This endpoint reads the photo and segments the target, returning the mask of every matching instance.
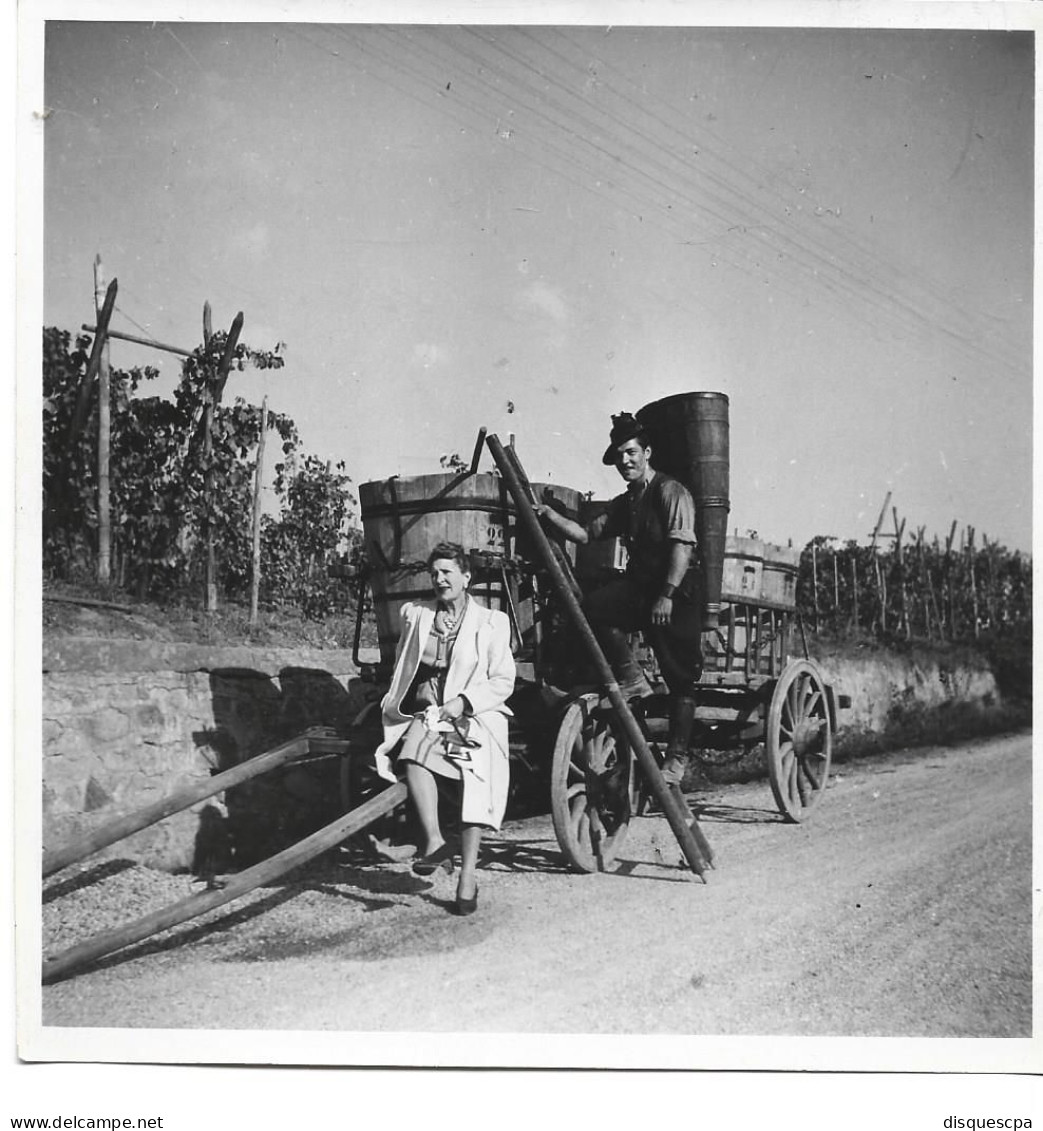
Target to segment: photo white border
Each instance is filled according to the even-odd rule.
[[[41,1025],[39,872],[40,844],[41,563],[39,550],[40,402],[38,383],[42,313],[43,28],[46,20],[134,20],[384,23],[581,24],[785,27],[1038,29],[1043,17],[1038,5],[991,0],[981,3],[918,2],[858,3],[758,3],[607,0],[552,3],[335,2],[331,0],[220,2],[152,0],[26,0],[18,10],[17,171],[16,479],[17,503],[14,622],[16,948],[18,1055],[25,1061],[222,1064],[458,1066],[483,1067],[742,1070],[916,1073],[1038,1073],[1043,1063],[1039,1039],[767,1038],[482,1034],[481,1040],[424,1034],[54,1028]],[[1038,947],[1034,957],[1034,1016],[1039,1017]],[[1039,872],[1034,866],[1034,921],[1040,921]],[[1036,160],[1039,156],[1038,108]]]

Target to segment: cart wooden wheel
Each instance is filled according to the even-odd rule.
[[[788,821],[796,823],[806,818],[825,790],[832,756],[833,733],[824,678],[817,665],[807,660],[797,660],[786,666],[775,688],[769,707],[765,747],[771,788],[779,810]]]
[[[618,851],[624,843],[631,815],[634,771],[632,750],[613,726],[614,715],[597,694],[586,694],[570,704],[563,715],[554,750],[551,783],[552,819],[559,844],[571,869],[585,873],[614,870]]]

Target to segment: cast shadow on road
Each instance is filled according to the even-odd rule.
[[[59,978],[50,979],[48,984],[55,984],[75,977],[116,967],[139,958],[177,950],[187,944],[199,942],[221,934],[241,924],[251,921],[291,899],[297,893],[292,891],[277,891],[258,900],[245,907],[235,909],[215,920],[193,926],[167,937],[145,941],[125,948],[78,967]]]
[[[704,805],[696,805],[693,811],[698,820],[734,824],[778,824],[785,823],[784,817],[777,810],[719,803]]]
[[[309,891],[359,904],[364,914],[389,909],[398,903],[394,896],[422,894],[426,884],[410,874],[392,873],[367,873],[355,870],[349,875],[333,864],[295,877],[292,873],[258,889],[266,894],[244,906],[233,907],[216,918],[186,926],[167,936],[142,941],[78,967],[61,977],[50,979],[48,984],[56,984],[70,978],[119,966],[139,958],[176,951],[187,945],[205,942],[218,942],[235,928],[258,919],[269,912]],[[133,861],[114,860],[105,862],[88,872],[52,887],[43,895],[46,902],[135,866]],[[285,957],[285,946],[280,946],[279,957]]]
[[[41,899],[42,905],[46,905],[56,900],[138,866],[137,861],[126,859],[110,859],[89,867],[62,880],[44,888]]]
[[[532,839],[530,840],[490,841],[483,843],[481,865],[483,869],[523,873],[548,873],[563,874],[569,871],[556,844],[550,849],[542,847],[550,842],[544,840]]]

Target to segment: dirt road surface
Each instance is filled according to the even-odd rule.
[[[407,863],[348,865],[328,860],[190,925],[102,961],[88,971],[43,988],[44,1026],[516,1033],[953,1036],[1031,1036],[1031,737],[1022,735],[900,754],[839,767],[826,798],[807,825],[785,825],[774,811],[765,781],[698,795],[718,864],[703,885],[678,865],[680,852],[662,817],[635,819],[616,875],[572,875],[563,870],[548,817],[512,823],[486,844],[478,914],[462,920],[448,913],[454,882],[441,873],[433,882],[412,876]]]

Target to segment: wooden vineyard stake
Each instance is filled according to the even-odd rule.
[[[908,640],[911,636],[911,620],[908,609],[908,597],[902,549],[902,538],[905,526],[905,519],[899,524],[896,508],[891,508],[895,527],[895,551],[899,585],[900,605],[899,630],[903,631]]]
[[[77,401],[67,434],[67,447],[70,452],[85,424],[89,410],[94,381],[97,375],[108,334],[108,326],[113,312],[118,287],[117,280],[113,279],[108,286],[102,308],[97,318],[97,326],[86,371],[78,391]]]
[[[268,403],[266,395],[262,402],[260,427],[255,474],[252,525],[252,562],[249,623],[251,628],[256,627],[258,616],[259,591],[261,566],[260,561],[260,535],[263,462],[268,418]]]
[[[881,632],[886,632],[887,625],[886,610],[886,588],[885,583],[876,549],[878,539],[892,492],[888,490],[881,511],[871,537],[871,550],[877,587],[879,624]]]
[[[955,640],[957,631],[955,609],[955,603],[952,579],[952,549],[958,524],[954,519],[946,542],[944,575],[945,585],[945,597],[947,609],[949,639]]]
[[[834,604],[834,630],[839,632],[840,618],[839,565],[839,554],[835,547],[833,553]]]
[[[815,540],[812,540],[811,548],[812,554],[812,582],[813,604],[814,628],[817,633],[819,626],[818,576],[817,561],[817,550]]]
[[[857,570],[857,546],[852,554],[851,563],[852,584],[853,596],[853,607],[854,625],[856,632],[859,627],[859,600]]]
[[[98,362],[98,409],[97,463],[98,473],[97,504],[98,508],[98,541],[97,578],[100,583],[108,584],[111,572],[110,452],[111,402],[108,336],[104,335]],[[99,323],[103,322],[104,298],[104,268],[99,254],[95,258],[94,273],[96,311]]]
[[[220,402],[243,323],[243,313],[239,311],[233,321],[216,371],[206,375],[203,443],[204,465],[204,537],[206,557],[206,569],[204,607],[207,611],[215,611],[217,606],[216,560],[213,533],[214,480],[213,467],[213,426],[216,409]],[[209,346],[212,335],[210,328],[210,308],[207,302],[204,307],[204,331],[205,345]]]
[[[975,639],[979,638],[979,604],[976,579],[974,539],[975,531],[973,527],[968,526],[966,553],[972,606],[973,626],[972,631]]]

